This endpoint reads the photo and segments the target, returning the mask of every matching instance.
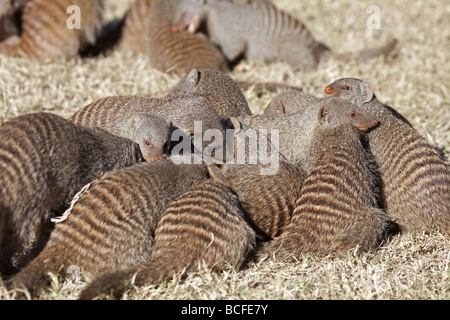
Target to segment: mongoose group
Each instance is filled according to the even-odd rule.
[[[271,83],[266,85],[287,89],[273,98],[261,114],[253,114],[243,91],[246,84],[235,81],[229,73],[240,59],[280,60],[304,71],[333,55],[336,59],[361,61],[390,53],[397,43],[393,40],[382,46],[349,53],[334,53],[316,39],[304,23],[265,0],[136,0],[112,31],[118,40],[114,48],[145,53],[152,66],[164,72],[180,74],[180,80],[169,92],[157,97],[125,96],[103,97],[81,108],[66,119],[56,114],[41,112],[24,114],[0,124],[0,275],[3,285],[18,295],[25,289],[34,299],[50,287],[52,273],[64,277],[70,266],[77,266],[86,285],[79,295],[79,299],[91,299],[104,295],[118,297],[132,285],[139,286],[154,284],[204,268],[214,271],[245,268],[248,263],[268,259],[295,261],[305,254],[328,254],[345,255],[348,251],[369,252],[388,242],[393,232],[416,233],[439,232],[447,238],[450,234],[450,165],[447,159],[397,111],[379,101],[370,83],[354,78],[342,78],[323,86],[323,96],[310,95],[298,89]],[[24,56],[38,63],[71,58],[109,37],[103,19],[105,0],[0,0],[0,54]],[[69,24],[79,8],[84,19],[79,28],[68,28]]]
[[[304,253],[323,254],[345,254],[348,250],[371,251],[387,240],[394,225],[402,232],[440,232],[447,237],[450,233],[449,206],[450,171],[448,162],[400,114],[377,99],[370,84],[358,79],[340,79],[324,87],[326,97],[317,97],[295,90],[282,92],[267,105],[267,113],[253,115],[240,88],[230,76],[221,71],[193,69],[164,97],[106,97],[82,108],[67,120],[51,113],[33,113],[13,118],[0,126],[0,163],[1,167],[0,218],[1,274],[8,289],[26,289],[34,298],[49,287],[48,273],[64,273],[72,264],[81,268],[84,281],[91,282],[80,294],[80,299],[91,299],[103,294],[121,295],[132,280],[135,285],[156,284],[183,271],[193,271],[202,266],[216,271],[228,267],[242,268],[249,261],[269,259],[296,260]],[[244,162],[238,162],[237,151],[229,158],[209,162],[195,154],[177,154],[170,150],[172,126],[181,126],[191,136],[191,123],[197,120],[224,134],[231,132],[231,149],[245,151]],[[276,170],[269,174],[261,174],[269,165],[258,158],[265,150],[279,154]],[[251,145],[252,133],[278,129],[278,134],[270,134],[262,147]],[[179,157],[190,158],[190,163],[178,164]],[[248,160],[256,154],[258,161],[254,164]]]
[[[103,20],[105,0],[16,0],[0,6],[0,42],[0,53],[11,55],[23,55],[34,61],[41,63],[62,59],[72,58],[88,46],[100,46],[109,38],[117,39],[113,47],[147,54],[151,65],[164,72],[185,74],[194,68],[230,71],[240,58],[248,58],[259,59],[267,62],[280,60],[298,68],[307,68],[316,67],[320,60],[327,59],[330,54],[328,48],[317,40],[303,23],[291,15],[279,9],[267,0],[135,0],[120,21],[111,29]],[[387,55],[395,48],[397,41],[393,39],[380,46],[355,52],[336,54],[336,59],[362,61],[382,55]],[[78,27],[72,27],[68,24],[80,21],[81,14],[83,21]],[[80,16],[70,16],[70,11]],[[72,6],[79,8],[71,11]]]

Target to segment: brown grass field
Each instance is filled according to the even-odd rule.
[[[361,64],[345,63],[332,59],[319,65],[316,70],[300,72],[280,62],[268,64],[257,61],[242,61],[231,74],[234,79],[254,81],[280,81],[303,87],[306,92],[322,97],[325,85],[340,77],[357,77],[371,83],[379,99],[395,108],[407,118],[417,130],[448,155],[450,151],[450,4],[447,0],[417,1],[388,1],[312,0],[308,1],[276,0],[275,4],[301,20],[310,28],[315,36],[337,52],[351,51],[382,42],[392,36],[398,38],[399,44],[395,52],[386,59],[379,58]],[[177,278],[155,286],[134,288],[124,295],[122,299],[195,299],[264,300],[268,299],[355,300],[446,300],[450,299],[450,240],[439,234],[419,235],[402,234],[396,236],[377,250],[361,255],[349,254],[345,257],[328,256],[322,257],[306,255],[296,263],[264,262],[251,264],[241,271],[232,269],[217,273],[205,271],[189,274],[185,280]],[[24,59],[0,56],[0,123],[24,113],[46,111],[67,117],[83,106],[97,99],[111,95],[163,96],[179,81],[180,77],[159,72],[150,66],[145,56],[115,51],[100,57],[34,66]],[[244,92],[253,112],[260,113],[277,92],[257,91],[251,88]],[[74,299],[79,291],[70,289],[56,278],[51,290],[40,298],[47,300]],[[121,1],[107,0],[107,19],[121,16],[132,0]],[[369,29],[365,23],[370,15],[366,10],[373,3],[381,8],[381,29]],[[0,299],[10,299],[15,297],[0,285]]]

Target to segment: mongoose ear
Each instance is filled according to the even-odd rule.
[[[142,121],[142,116],[139,114],[135,114],[135,115],[131,117],[128,123],[128,132],[132,135],[139,126],[141,125]]]
[[[363,82],[363,86],[365,95],[363,100],[363,104],[364,103],[371,101],[373,99],[374,93],[372,86],[369,83]]]
[[[192,85],[193,87],[197,86],[200,80],[200,72],[196,69],[192,69],[188,75],[187,78],[188,83]]]
[[[327,121],[328,119],[328,110],[326,106],[322,106],[319,111],[319,122],[321,125]]]
[[[285,108],[281,100],[277,99],[275,99],[274,103],[276,114],[283,115],[281,114],[285,114]]]

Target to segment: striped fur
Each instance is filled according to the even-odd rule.
[[[201,134],[205,133],[209,129],[215,129],[220,131],[223,137],[225,137],[225,132],[222,124],[222,120],[206,99],[200,96],[192,94],[179,94],[170,96],[163,98],[152,98],[150,99],[132,96],[127,96],[123,97],[117,96],[103,98],[89,105],[84,107],[69,118],[72,122],[85,126],[97,126],[117,135],[132,138],[128,136],[129,132],[126,128],[128,126],[129,120],[135,113],[145,113],[159,116],[174,127],[183,129],[192,136],[194,134],[195,126],[195,122],[201,122]],[[203,150],[208,146],[216,148],[216,151],[223,148],[223,144],[219,141],[211,143],[205,139],[202,144]],[[149,135],[153,134],[151,129]],[[158,135],[158,131],[154,134]]]
[[[121,37],[119,44],[119,48],[123,50],[131,50],[135,52],[143,53],[147,53],[147,43],[146,41],[147,37],[146,26],[149,14],[156,0],[136,0],[131,5],[125,16]]]
[[[190,189],[175,200],[165,211],[155,233],[155,243],[150,260],[128,270],[120,271],[102,276],[92,282],[80,295],[80,299],[91,299],[103,293],[107,294],[112,292],[116,295],[126,288],[126,283],[133,275],[137,273],[134,284],[139,286],[150,284],[157,284],[163,280],[168,279],[184,270],[193,271],[205,266],[214,270],[221,270],[231,265],[238,267],[243,263],[248,253],[255,245],[255,233],[248,225],[244,219],[241,207],[237,198],[230,189],[219,183],[211,180],[195,183]]]
[[[245,4],[237,4],[232,1],[210,0],[202,4],[193,0],[182,0],[177,9],[177,14],[174,20],[175,25],[183,29],[193,24],[196,30],[205,22],[208,35],[212,42],[219,46],[228,60],[233,61],[242,55],[247,58],[269,61],[281,60],[298,67],[313,67],[317,65],[320,57],[319,48],[319,42],[315,40],[310,31],[296,18],[278,9],[268,1],[249,1]]]
[[[401,116],[393,109],[383,104],[374,96],[372,86],[358,79],[350,78],[338,79],[328,86],[327,92],[341,98],[359,103],[362,107],[380,120],[380,126],[369,133],[369,140],[370,148],[380,169],[383,185],[384,208],[389,215],[400,227],[403,231],[416,233],[432,231],[438,229],[443,233],[450,234],[450,166],[440,153]]]
[[[308,171],[308,146],[311,141],[314,128],[322,123],[329,127],[345,123],[349,123],[364,130],[373,126],[377,123],[375,118],[354,104],[346,102],[334,97],[328,97],[326,98],[317,98],[314,102],[303,104],[299,111],[291,114],[273,115],[255,115],[236,117],[240,122],[255,129],[279,130],[279,152],[290,162],[300,165],[304,170]],[[352,118],[352,114],[359,115]]]
[[[234,117],[252,114],[244,94],[239,86],[229,75],[219,70],[197,69],[193,69],[186,75],[179,82],[171,91],[167,96],[172,96],[184,93],[191,93],[205,98],[214,110],[218,113],[222,120],[224,120],[230,117]]]
[[[179,33],[172,32],[171,28],[175,10],[178,0],[156,0],[148,18],[147,33],[149,59],[152,66],[163,72],[186,74],[194,68],[214,69],[224,71],[228,71],[227,63],[221,52],[204,36],[199,34]]]
[[[374,248],[381,240],[387,226],[387,215],[381,210],[377,208],[376,188],[377,184],[373,161],[364,148],[360,140],[360,132],[349,124],[329,129],[319,128],[315,130],[314,138],[310,148],[311,170],[304,182],[300,196],[296,202],[291,222],[283,234],[263,247],[260,256],[265,254],[283,260],[293,260],[305,253],[324,253],[335,252],[342,253],[357,246],[364,251]]]
[[[106,272],[129,268],[149,259],[152,249],[155,229],[163,211],[167,208],[171,201],[188,189],[194,181],[207,178],[207,171],[203,165],[175,165],[169,158],[126,168],[107,175],[93,182],[74,204],[66,221],[56,224],[46,248],[26,268],[7,283],[10,288],[27,288],[32,294],[36,294],[47,285],[47,272],[62,273],[71,265],[76,265],[81,269],[82,275],[87,278]]]
[[[297,19],[284,11],[278,9],[268,0],[231,1],[225,0],[209,0],[205,1],[189,0],[181,0],[176,12],[173,22],[177,29],[187,29],[193,33],[205,24],[207,34],[213,43],[220,47],[227,59],[234,62],[241,56],[248,58],[261,60],[267,62],[281,60],[295,67],[304,69],[317,66],[320,60],[329,58],[328,48],[316,40],[306,26]],[[362,61],[390,53],[397,43],[395,38],[378,47],[335,55],[338,59],[346,61],[356,60]]]
[[[298,90],[288,90],[283,92],[282,92],[273,98],[271,102],[265,107],[263,114],[266,115],[276,115],[289,114],[303,111],[309,104],[317,102],[319,98],[308,94]]]
[[[103,0],[32,0],[24,7],[22,18],[22,31],[19,42],[14,45],[9,45],[5,43],[0,46],[0,52],[10,55],[23,55],[34,61],[41,63],[54,60],[64,59],[68,59],[77,55],[80,50],[90,44],[94,44],[97,34],[102,24]],[[72,5],[77,5],[80,9],[81,18],[80,29],[68,29],[67,22],[72,13],[67,13],[68,7]]]
[[[12,259],[14,254],[23,252],[31,243],[40,227],[48,221],[50,217],[61,214],[75,194],[85,185],[105,172],[122,168],[143,160],[137,145],[128,140],[110,134],[100,129],[90,129],[77,126],[59,116],[48,113],[34,113],[20,116],[9,121],[0,126],[0,219],[3,225],[0,235],[0,266],[2,274],[16,272]]]
[[[282,234],[287,226],[290,222],[295,202],[299,195],[306,174],[299,166],[280,160],[277,173],[272,175],[261,175],[261,165],[251,164],[239,165],[241,164],[232,165],[228,168],[223,169],[224,172],[217,171],[218,167],[209,166],[211,176],[229,186],[237,195],[242,205],[247,219],[249,223],[256,232],[260,240],[269,240]]]

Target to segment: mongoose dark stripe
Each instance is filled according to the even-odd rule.
[[[255,233],[248,225],[244,219],[242,210],[236,195],[232,193],[230,189],[222,184],[209,179],[194,184],[188,191],[177,198],[164,212],[155,232],[155,243],[150,260],[128,270],[115,272],[98,277],[81,293],[80,299],[91,299],[99,295],[112,293],[116,295],[126,289],[126,283],[137,273],[134,285],[157,284],[164,279],[168,279],[184,270],[191,271],[197,270],[202,267],[202,262],[206,267],[216,270],[220,270],[232,265],[238,268],[242,265],[248,253],[255,246]]]
[[[310,103],[301,103],[302,107],[296,112],[288,114],[255,115],[235,117],[242,123],[254,129],[279,130],[279,152],[289,161],[297,164],[307,171],[310,170],[304,165],[308,163],[307,157],[308,151],[308,146],[311,140],[313,131],[316,126],[323,122],[326,126],[333,126],[344,123],[350,123],[362,130],[366,130],[374,126],[378,123],[376,119],[356,105],[351,103],[341,103],[338,98],[333,97],[313,99]]]
[[[196,68],[215,69],[224,71],[228,70],[227,63],[221,52],[203,35],[172,32],[171,26],[178,0],[156,0],[148,16],[147,37],[148,52],[151,65],[161,71],[184,74],[188,73],[191,69]]]
[[[34,61],[41,63],[53,60],[66,59],[73,57],[81,50],[90,44],[94,44],[97,34],[101,27],[102,22],[103,4],[103,0],[32,0],[27,3],[23,10],[22,19],[22,31],[19,42],[11,44],[5,43],[0,44],[0,52],[10,55],[15,55],[22,54]],[[80,30],[73,28],[68,28],[67,23],[69,16],[66,10],[72,5],[76,5],[80,10]]]
[[[124,18],[124,23],[120,40],[119,47],[123,50],[133,50],[134,52],[145,53],[147,52],[147,40],[146,27],[149,14],[156,0],[136,0],[131,5]]]
[[[361,80],[353,78],[343,78],[336,81],[326,87],[325,92],[330,95],[336,96],[346,100],[355,102],[368,112],[378,118],[380,125],[369,132],[369,145],[379,167],[383,183],[382,188],[385,209],[389,215],[400,227],[404,232],[431,232],[438,229],[443,233],[450,234],[450,166],[437,149],[413,128],[408,121],[392,108],[381,103],[375,96],[371,85]]]
[[[65,221],[57,223],[44,250],[26,267],[6,284],[10,288],[27,288],[34,295],[47,286],[47,272],[63,273],[69,265],[77,265],[81,270],[82,274],[88,278],[106,272],[130,268],[141,262],[149,259],[154,241],[154,232],[163,212],[175,198],[185,192],[194,182],[208,178],[205,165],[176,165],[169,159],[162,159],[109,173],[94,181],[79,195],[70,211],[65,214]]]
[[[219,47],[229,61],[235,61],[241,57],[256,59],[268,62],[280,60],[298,68],[316,67],[320,60],[329,58],[329,52],[325,51],[326,46],[317,41],[308,29],[294,17],[278,9],[269,1],[264,0],[248,1],[244,3],[236,1],[210,0],[201,2],[194,0],[181,0],[176,9],[176,13],[173,20],[174,28],[181,30],[187,29],[191,33],[204,29],[211,41]],[[345,61],[354,60],[363,61],[381,55],[385,55],[392,51],[397,41],[393,39],[377,48],[372,48],[336,55],[337,58]]]
[[[218,113],[223,121],[230,117],[234,117],[252,114],[244,94],[238,84],[227,74],[219,70],[197,69],[193,69],[186,75],[179,82],[171,91],[168,96],[177,95],[183,93],[191,93],[205,98],[213,109]]]
[[[364,251],[375,248],[381,241],[387,227],[388,216],[379,209],[376,196],[377,174],[374,170],[373,160],[361,144],[359,130],[347,124],[333,128],[316,128],[310,149],[311,169],[304,183],[300,196],[296,202],[291,222],[281,236],[267,243],[262,249],[263,253],[282,260],[294,260],[304,253],[327,253],[336,251],[340,253],[356,247]],[[356,189],[349,188],[348,180],[356,181],[360,187]]]
[[[121,138],[99,129],[80,127],[56,115],[48,113],[37,113],[19,116],[6,122],[0,126],[0,183],[2,187],[0,191],[0,216],[3,226],[0,232],[0,273],[12,273],[17,270],[13,262],[13,255],[27,249],[42,224],[48,222],[51,216],[61,214],[72,198],[83,186],[106,172],[130,166],[136,161],[144,161],[137,145],[130,140]]]

